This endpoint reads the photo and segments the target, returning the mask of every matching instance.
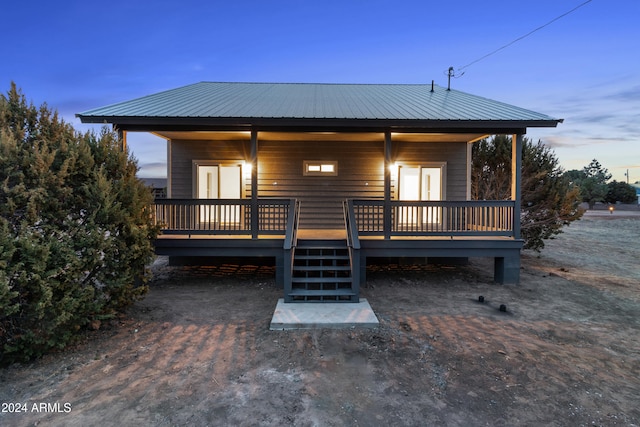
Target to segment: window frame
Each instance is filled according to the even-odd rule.
[[[338,176],[338,161],[332,160],[303,160],[303,176]],[[322,169],[329,166],[332,170],[324,170]],[[310,170],[313,168],[318,170]]]

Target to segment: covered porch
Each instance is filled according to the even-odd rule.
[[[359,286],[365,283],[367,259],[412,257],[429,259],[483,257],[495,257],[494,280],[500,283],[518,283],[522,240],[516,237],[518,223],[514,201],[390,201],[350,199],[343,202],[343,227],[338,229],[316,229],[300,228],[300,203],[295,199],[222,200],[218,199],[157,199],[153,207],[154,218],[162,231],[155,244],[157,254],[179,257],[273,257],[276,265],[276,280],[285,290],[285,301],[358,301]]]
[[[452,134],[413,132],[334,132],[323,134],[315,132],[263,132],[255,129],[241,135],[238,143],[221,142],[230,152],[242,146],[242,154],[236,151],[232,162],[208,162],[196,159],[195,151],[205,142],[182,135],[182,143],[171,140],[172,162],[190,165],[174,167],[169,189],[170,198],[156,200],[153,213],[163,232],[155,243],[157,254],[179,257],[271,257],[275,259],[277,281],[284,289],[285,301],[335,301],[358,302],[360,285],[366,282],[366,261],[376,258],[466,259],[472,257],[493,257],[495,261],[494,279],[500,283],[518,283],[522,242],[520,238],[520,176],[522,133],[513,134],[511,199],[499,201],[470,201],[471,143],[487,134],[478,131]],[[229,138],[229,133],[207,132],[207,147],[217,146],[217,138]],[[176,194],[193,194],[193,198],[176,198]],[[233,185],[221,186],[227,177]],[[331,168],[330,173],[321,173],[324,166]],[[191,154],[177,154],[182,148]]]

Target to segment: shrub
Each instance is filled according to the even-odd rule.
[[[563,176],[563,171],[554,152],[539,141],[535,143],[523,137],[521,179],[521,204],[520,209],[521,233],[525,248],[540,252],[544,247],[544,241],[562,232],[563,227],[580,218],[584,212],[579,208],[579,190],[572,185],[567,177]],[[472,149],[472,198],[476,200],[508,200],[511,196],[511,138],[504,135],[497,135],[490,139],[484,139],[475,144]]]
[[[36,358],[51,349],[65,347],[91,321],[111,316],[145,294],[148,273],[145,268],[153,257],[152,239],[158,234],[149,214],[151,193],[135,175],[137,168],[135,161],[123,150],[116,134],[104,128],[99,135],[91,132],[84,134],[78,133],[44,105],[38,108],[28,103],[13,83],[7,95],[0,98],[0,365]]]

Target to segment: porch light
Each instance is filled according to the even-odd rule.
[[[252,165],[251,163],[243,162],[242,165],[243,174],[245,179],[249,179],[251,177]]]
[[[391,173],[391,179],[395,179],[394,180],[397,178],[399,166],[398,163],[393,163],[389,165],[390,175]]]

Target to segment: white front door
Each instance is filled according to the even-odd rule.
[[[241,165],[197,165],[197,176],[196,188],[197,198],[202,199],[241,199],[242,172]],[[200,208],[200,222],[217,223],[236,223],[240,222],[240,207],[237,205],[224,205],[216,207],[209,205],[202,205]]]

